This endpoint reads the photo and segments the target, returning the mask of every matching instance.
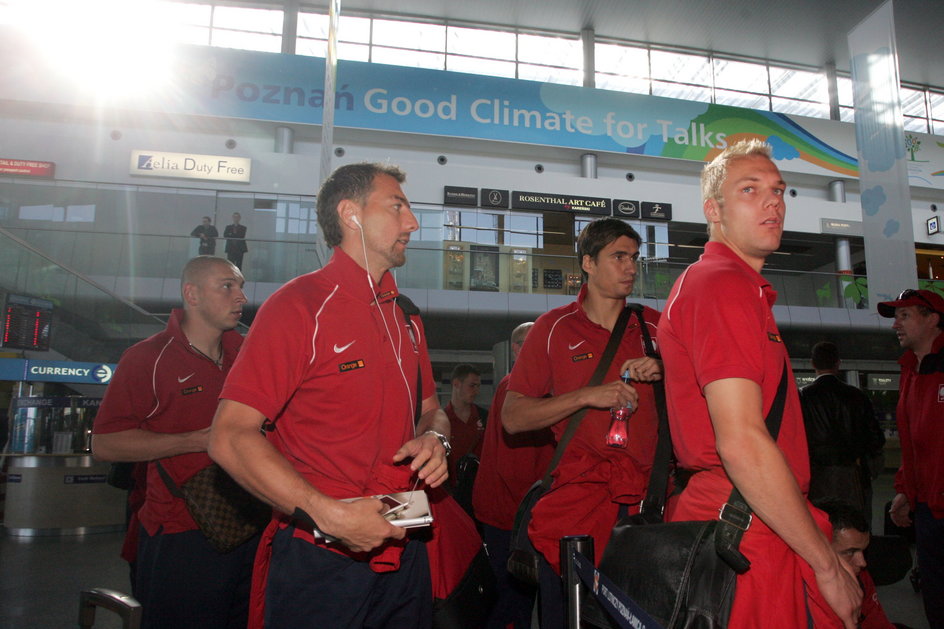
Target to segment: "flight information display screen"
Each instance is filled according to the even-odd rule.
[[[53,303],[44,299],[8,294],[5,301],[2,336],[2,347],[7,348],[22,349],[40,351],[47,351],[50,346],[50,342],[53,307]]]

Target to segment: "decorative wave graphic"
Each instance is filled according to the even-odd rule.
[[[692,120],[692,125],[700,129],[702,124],[708,133],[723,132],[727,129],[736,128],[739,132],[725,135],[728,146],[742,139],[759,138],[767,140],[774,149],[774,157],[779,160],[801,159],[838,174],[857,177],[859,170],[856,158],[834,148],[808,132],[787,116],[783,114],[716,105],[708,108],[706,112]],[[676,143],[673,139],[663,143],[660,138],[658,142],[659,152],[649,152],[649,144],[631,152],[692,160],[711,161],[722,149]]]

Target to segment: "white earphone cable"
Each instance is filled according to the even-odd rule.
[[[359,221],[355,221],[359,228],[364,258],[367,282],[375,303],[384,325],[385,330],[392,346],[393,346],[393,339],[386,318],[379,302],[370,272],[364,230]],[[413,397],[413,393],[403,370],[401,354],[402,338],[402,334],[398,327],[398,338],[396,347],[393,349],[399,371],[407,393],[410,404],[410,412],[412,413],[416,405]],[[392,301],[393,314],[395,321],[396,304]]]

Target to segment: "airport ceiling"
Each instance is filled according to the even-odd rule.
[[[470,0],[340,0],[341,12],[381,14],[415,18],[422,17],[550,31],[574,33],[584,28],[593,28],[597,36],[702,50],[813,67],[834,63],[840,72],[849,73],[848,33],[886,0],[783,0],[770,4],[753,0]],[[900,59],[900,74],[904,82],[928,86],[944,87],[944,70],[939,43],[944,24],[944,0],[894,0],[896,36]],[[301,6],[312,6],[327,10],[327,1],[300,0]],[[282,5],[299,0],[261,2]]]
[[[772,4],[746,0],[396,0],[340,0],[341,14],[366,14],[413,19],[433,19],[529,30],[576,33],[585,28],[593,28],[598,38],[627,40],[817,68],[833,63],[841,74],[850,72],[847,34],[886,0],[783,0]],[[894,7],[901,80],[907,83],[944,89],[944,70],[939,43],[944,24],[944,0],[895,0]],[[487,352],[495,342],[505,339],[518,320],[506,315],[476,317],[474,321],[444,314],[424,313],[431,348],[441,351],[457,350]],[[892,338],[884,333],[830,329],[829,334],[850,336],[849,345],[870,348],[861,358],[896,355],[894,348],[875,349]],[[328,0],[216,0],[220,3],[250,6],[297,5],[327,11]],[[785,334],[798,335],[797,346],[809,345],[826,331],[818,330],[785,330]],[[831,253],[831,248],[818,248]]]

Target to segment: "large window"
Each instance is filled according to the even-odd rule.
[[[544,226],[542,214],[501,211],[490,211],[478,209],[462,209],[446,208],[443,214],[445,218],[443,226],[442,240],[460,241],[480,244],[497,245],[506,245],[519,247],[540,248],[544,247]]]
[[[343,59],[445,70],[494,76],[576,84],[582,84],[582,48],[579,38],[517,33],[492,29],[341,15],[338,28],[338,57]],[[320,13],[301,12],[299,18],[297,54],[325,56],[328,36],[328,16]]]
[[[579,34],[537,32],[453,23],[433,18],[424,21],[343,13],[339,22],[338,57],[344,59],[576,85],[583,84],[583,49]],[[823,118],[830,115],[827,77],[822,70],[657,46],[644,43],[601,39],[594,43],[595,83],[598,88]],[[254,8],[220,0],[154,0],[160,8],[160,20],[152,19],[143,24],[115,24],[123,32],[166,29],[166,41],[274,52],[282,50],[284,10],[277,8]],[[905,84],[901,90],[905,130],[944,135],[944,90]],[[302,55],[325,56],[328,36],[328,15],[315,9],[299,11],[295,45],[284,47]],[[851,123],[854,117],[851,79],[842,75],[836,79],[840,119]],[[31,6],[30,0],[0,0],[0,24],[15,22],[23,6]],[[83,11],[106,10],[107,0],[85,0]],[[106,15],[111,22],[121,18],[113,11]]]

